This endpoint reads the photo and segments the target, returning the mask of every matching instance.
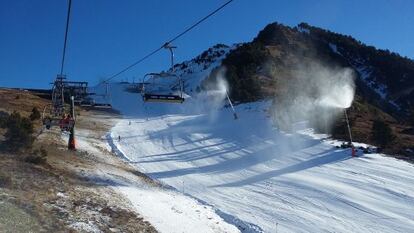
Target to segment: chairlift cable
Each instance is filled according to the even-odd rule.
[[[112,79],[118,76],[131,68],[145,60],[149,57],[153,55],[159,51],[163,49],[163,47],[161,47],[148,54],[139,60],[125,68],[117,73],[113,75],[107,79],[103,81],[101,81],[98,85],[102,84],[103,83],[107,82]]]
[[[190,31],[197,26],[210,17],[215,14],[229,4],[235,0],[229,0],[218,8],[210,13],[206,16],[196,22],[182,32],[165,43],[160,47],[156,49],[150,53],[146,55],[137,61],[118,72],[111,76],[107,79],[103,81],[102,81],[97,85],[99,85],[112,79],[118,76],[128,70],[147,59],[167,46]]]
[[[228,1],[212,12],[189,27],[181,33],[170,40],[165,44],[165,45],[169,44],[173,42],[191,30],[210,17],[222,9],[233,1],[235,0],[230,0]]]
[[[64,41],[63,51],[62,60],[61,66],[60,75],[63,75],[63,71],[65,58],[66,49],[68,34],[69,24],[70,20],[71,4],[71,0],[69,0],[68,4],[68,8],[66,24],[65,34]]]

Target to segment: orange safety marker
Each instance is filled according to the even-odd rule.
[[[70,137],[69,135],[68,148],[70,150],[76,150],[76,145],[75,138],[73,134],[75,133],[72,131],[73,129],[71,131]]]

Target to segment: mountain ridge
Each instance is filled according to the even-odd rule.
[[[197,92],[208,87],[208,83],[216,83],[219,71],[225,68],[224,78],[229,86],[228,91],[231,98],[236,104],[274,98],[292,91],[291,84],[287,84],[297,76],[306,76],[309,69],[316,63],[318,67],[328,67],[334,71],[345,68],[349,68],[353,70],[355,78],[355,100],[349,110],[352,132],[357,140],[367,143],[376,144],[372,137],[372,129],[374,121],[383,121],[392,128],[392,132],[397,135],[396,140],[390,153],[407,154],[412,155],[412,146],[414,142],[414,136],[411,132],[413,125],[411,121],[414,117],[414,61],[406,57],[402,57],[396,53],[366,45],[350,36],[344,35],[302,23],[294,27],[290,27],[277,23],[270,23],[250,42],[242,43],[231,46],[219,44],[214,46],[192,60],[175,65],[176,71],[182,75],[185,83],[189,76],[198,76],[198,81],[187,85],[187,91]],[[342,129],[343,125],[341,117],[331,132],[336,138],[347,139],[346,130]],[[183,71],[191,70],[191,63],[201,67],[198,72],[194,70],[193,75]]]

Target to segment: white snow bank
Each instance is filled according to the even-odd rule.
[[[199,232],[240,232],[236,227],[224,221],[215,211],[212,207],[201,203],[194,199],[186,195],[167,188],[152,187],[143,181],[139,183],[124,176],[117,171],[105,168],[96,167],[95,174],[82,173],[90,180],[111,187],[116,191],[123,195],[133,204],[133,208],[156,228],[160,232],[176,233],[181,232],[194,232],[195,228]],[[122,151],[115,149],[119,142],[116,136],[107,135],[107,145],[100,139],[94,138],[93,133],[87,130],[77,129],[76,134],[77,150],[85,151],[96,156],[102,157],[102,150],[108,149],[123,157]],[[71,225],[72,229],[82,232],[101,232],[98,227],[91,222],[76,222]],[[68,134],[62,134],[62,140],[68,141]],[[57,195],[64,195],[59,193]]]
[[[179,105],[153,104],[143,104],[137,94],[132,102],[130,93],[116,93],[120,105],[113,105],[118,109],[129,114],[112,129],[111,136],[121,135],[122,140],[115,144],[141,171],[179,190],[184,186],[186,193],[217,208],[222,216],[233,216],[247,223],[252,223],[252,227],[244,231],[259,231],[272,232],[277,227],[280,232],[409,232],[414,231],[414,167],[409,163],[377,154],[366,155],[351,159],[349,150],[336,148],[331,141],[314,137],[312,132],[287,134],[273,128],[271,122],[266,116],[266,103],[257,103],[237,106],[240,120],[234,121],[229,110],[225,109],[209,114],[192,110],[190,102]]]
[[[118,187],[118,190],[128,198],[132,202],[134,206],[155,228],[161,232],[177,233],[186,232],[201,232],[205,233],[212,232],[239,232],[239,230],[234,226],[224,222],[222,218],[218,216],[212,208],[208,206],[200,204],[196,200],[171,190],[171,191],[151,189],[146,189],[134,187]]]

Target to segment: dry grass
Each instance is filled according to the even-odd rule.
[[[29,91],[9,89],[4,89],[0,88],[0,111],[5,111],[3,112],[11,113],[15,111],[19,112],[23,117],[29,117],[33,108],[36,106],[41,113],[46,106],[50,105],[50,101],[46,99],[40,97]],[[41,120],[39,119],[33,122],[35,132],[37,132],[41,129],[42,125]],[[5,132],[5,129],[0,129],[0,142]]]
[[[42,98],[36,95],[31,92],[23,90],[5,89],[0,89],[0,110],[8,112],[18,111],[24,116],[28,117],[31,112],[33,107],[37,107],[41,111],[51,102],[46,99]]]
[[[12,232],[27,232],[28,228],[36,232],[78,232],[70,225],[79,222],[90,223],[96,228],[104,232],[157,232],[154,228],[141,217],[131,210],[127,201],[107,185],[97,184],[94,180],[90,180],[86,174],[94,174],[101,159],[93,158],[85,152],[75,152],[66,150],[66,143],[60,140],[60,131],[55,129],[39,134],[34,144],[34,149],[44,148],[47,152],[47,162],[39,165],[24,162],[24,158],[29,154],[8,154],[0,151],[0,203],[7,203],[1,206],[8,206],[7,211],[0,212],[0,233],[4,230]],[[22,116],[29,116],[34,106],[41,110],[50,103],[47,99],[41,98],[27,91],[0,89],[0,110],[8,112],[18,111]],[[78,109],[79,117],[76,127],[90,129],[103,133],[107,131],[111,123],[94,122],[90,117],[100,113]],[[119,169],[131,174],[130,167],[126,166],[113,155],[104,154],[101,156],[112,156],[114,165]],[[36,121],[35,126],[35,132],[41,131],[41,121]],[[18,223],[23,218],[27,220],[23,225]],[[7,215],[21,217],[11,218]],[[104,166],[111,167],[112,163]]]

